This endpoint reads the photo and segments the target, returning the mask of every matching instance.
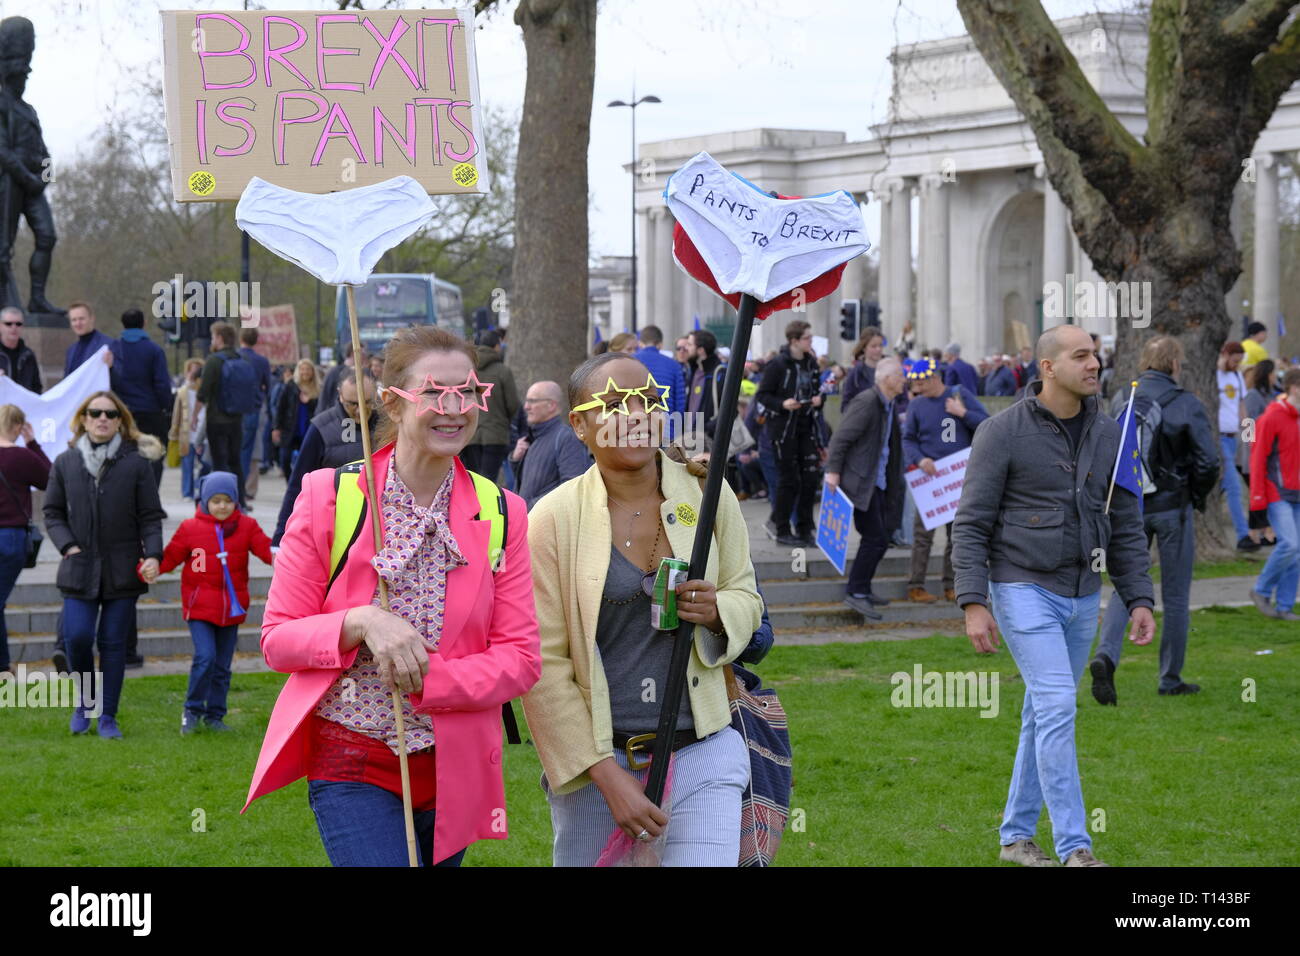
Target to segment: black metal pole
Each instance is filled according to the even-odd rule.
[[[748,294],[742,294],[725,378],[715,420],[714,451],[710,458],[688,573],[690,579],[704,579],[712,540],[718,502],[727,464],[727,450],[736,412],[736,407],[758,300]],[[683,621],[676,634],[645,793],[657,806],[662,804],[672,740],[676,732],[682,693],[686,686],[687,669],[693,644],[694,624]]]
[[[632,133],[632,178],[631,201],[632,224],[631,283],[631,332],[635,335],[638,331],[637,300],[637,252],[636,197],[637,169],[635,111],[637,104],[634,93],[631,107],[632,121],[631,125]]]

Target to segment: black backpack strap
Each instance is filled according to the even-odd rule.
[[[522,740],[520,735],[518,726],[511,702],[508,701],[502,704],[502,717],[508,744],[522,744]]]

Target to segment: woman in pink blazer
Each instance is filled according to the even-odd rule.
[[[397,334],[385,350],[382,401],[387,420],[381,427],[374,456],[375,484],[381,507],[384,545],[376,555],[369,514],[332,583],[329,570],[334,536],[336,494],[332,469],[308,474],[281,543],[264,616],[261,648],[271,669],[291,674],[274,707],[246,803],[305,776],[309,779],[309,797],[327,853],[334,865],[407,865],[397,753],[403,744],[408,754],[416,827],[423,865],[457,865],[471,841],[507,837],[501,761],[501,705],[530,689],[541,673],[524,501],[508,491],[505,551],[495,571],[488,558],[491,521],[477,519],[480,507],[471,476],[456,458],[473,434],[492,387],[477,382],[475,353],[462,339],[430,327],[411,327]],[[394,726],[391,686],[403,692],[406,741],[399,741]],[[391,612],[379,609],[378,575],[387,581]],[[365,490],[364,473],[341,476]]]

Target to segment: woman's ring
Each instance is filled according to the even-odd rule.
[[[647,841],[651,838],[647,830],[643,828],[638,834],[636,838],[637,840],[642,842]]]
[[[695,603],[696,590],[692,590],[691,595],[691,599],[690,603]]]

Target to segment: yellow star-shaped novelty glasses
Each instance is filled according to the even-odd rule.
[[[657,410],[669,411],[666,399],[672,387],[658,384],[649,372],[646,385],[638,388],[625,389],[617,385],[612,377],[608,378],[604,391],[593,393],[592,400],[574,407],[573,411],[580,412],[597,408],[602,409],[600,417],[602,421],[610,415],[616,413],[629,415],[628,400],[632,398],[640,398],[647,413]]]

